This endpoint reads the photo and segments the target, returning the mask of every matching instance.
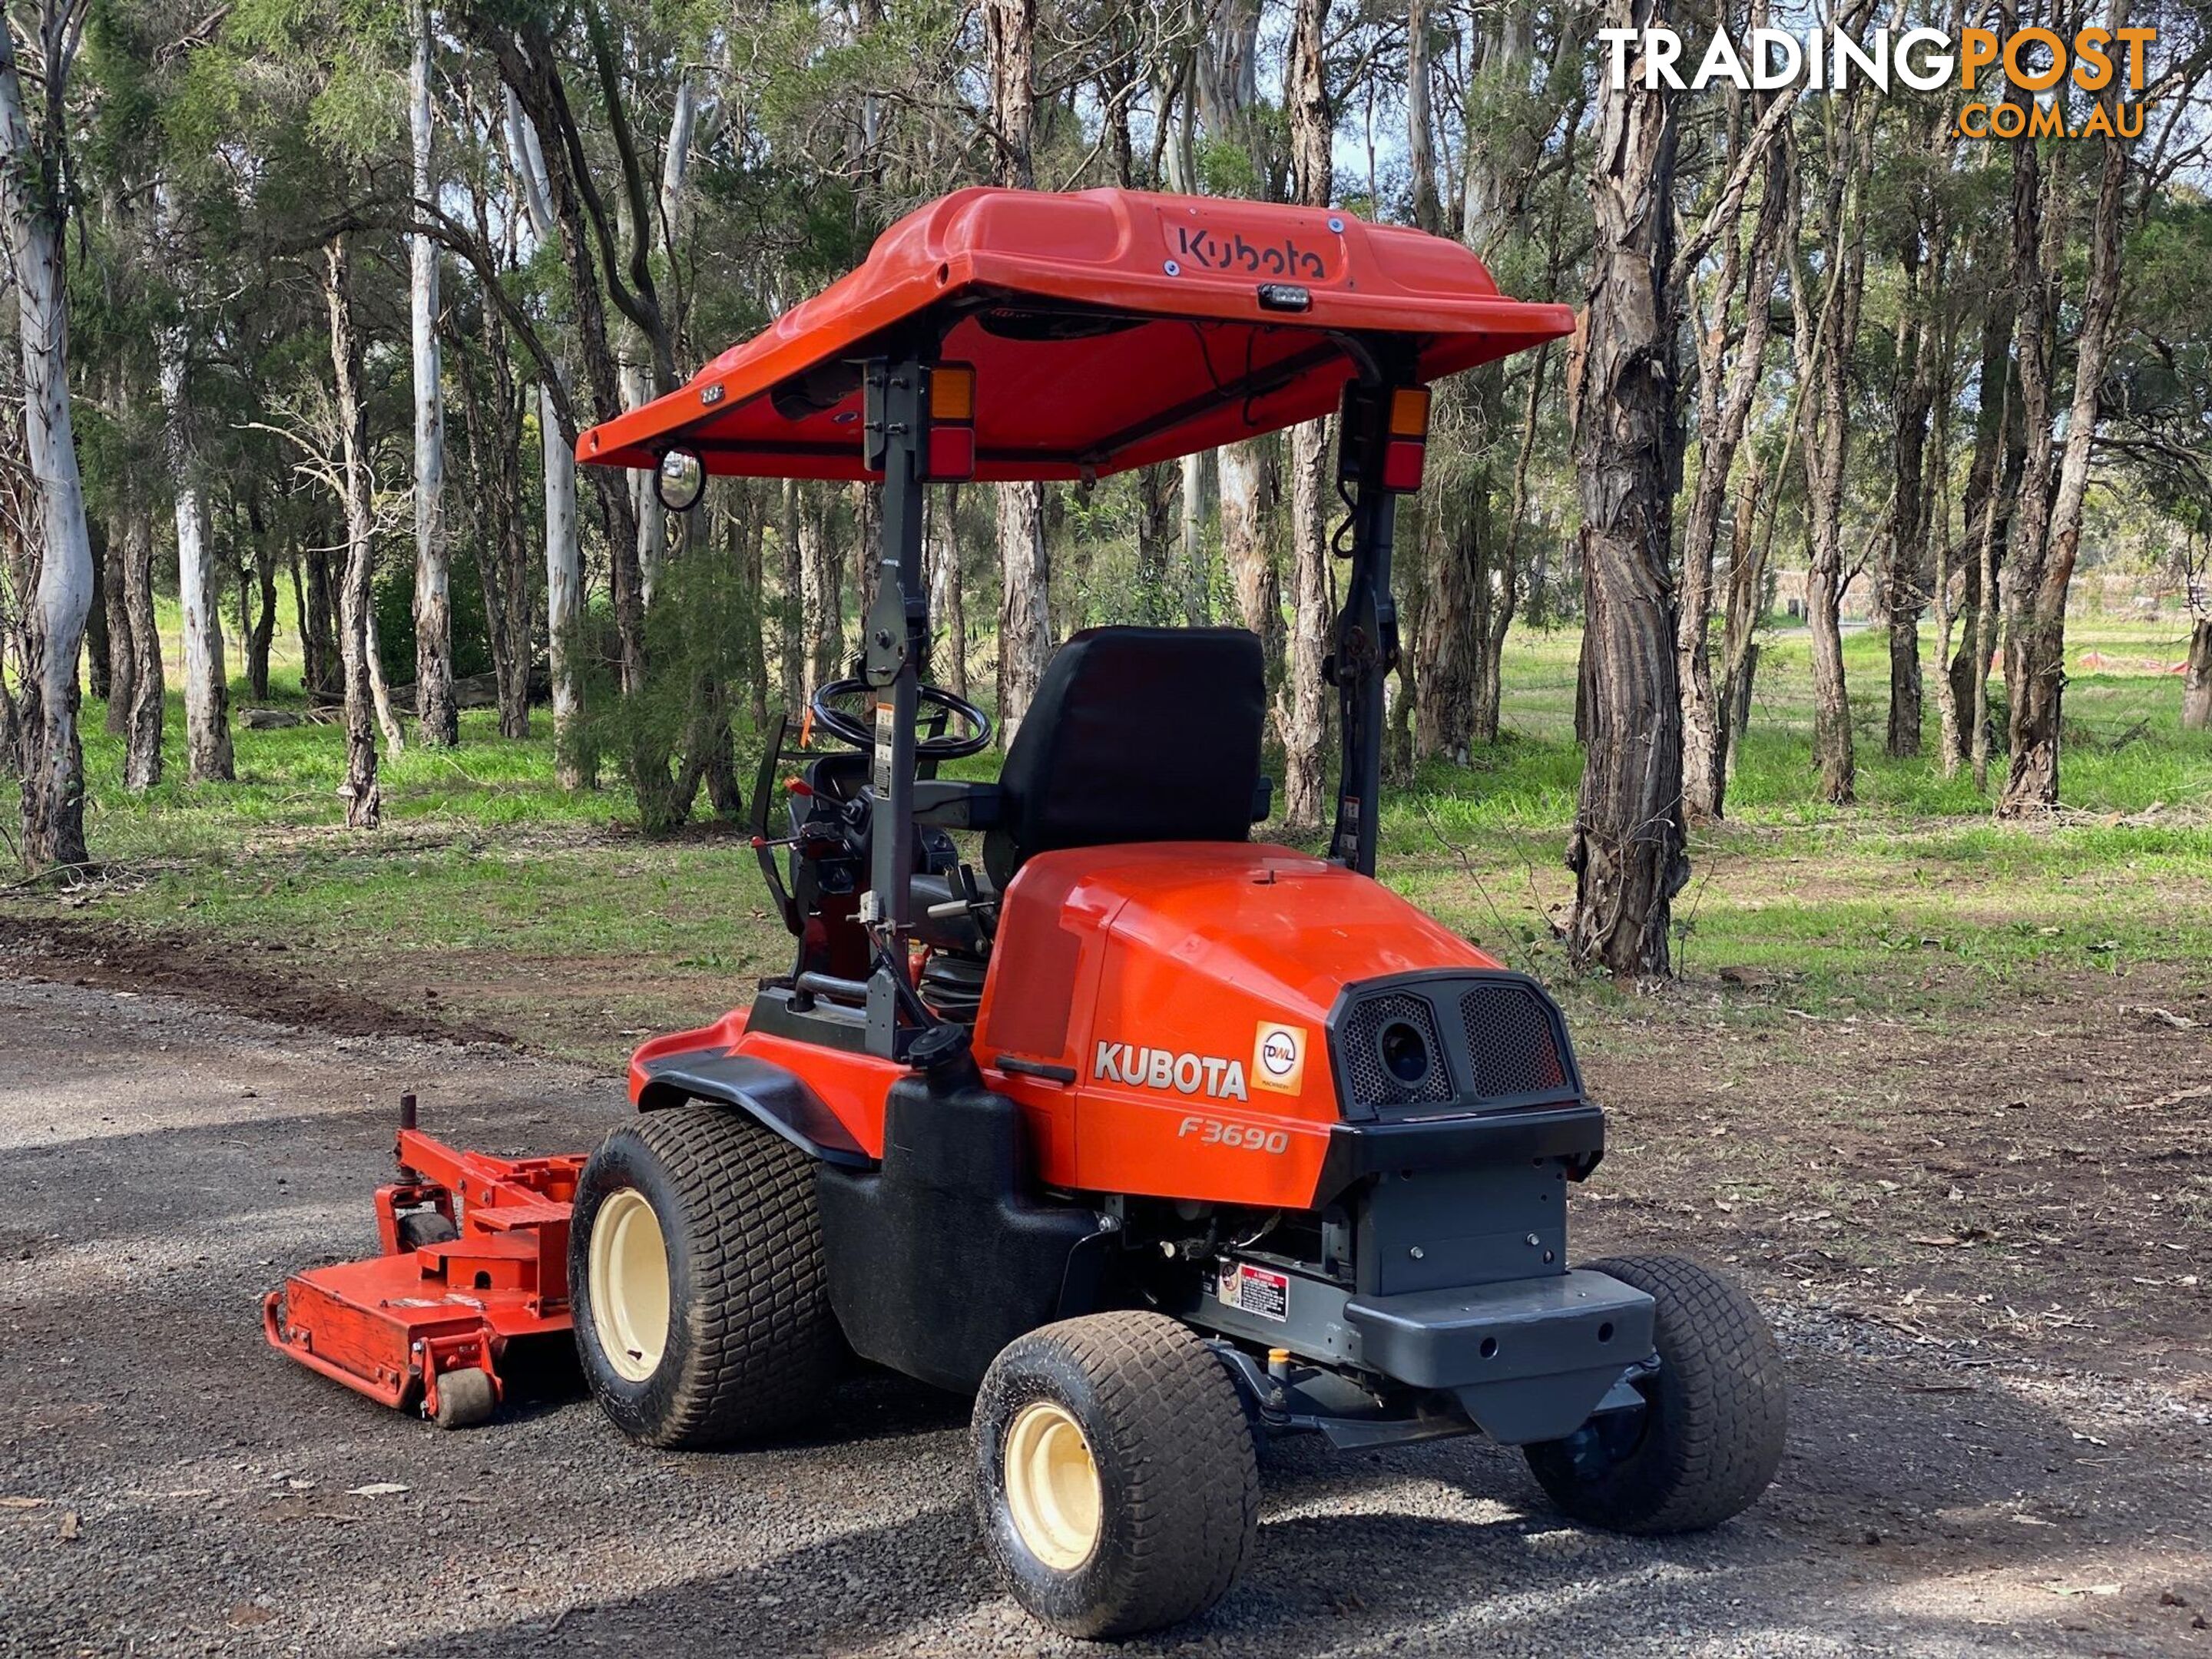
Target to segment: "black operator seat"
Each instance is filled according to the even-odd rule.
[[[1245,629],[1109,627],[1083,630],[1070,637],[1052,658],[1002,765],[998,821],[983,842],[986,874],[1002,891],[1027,858],[1037,853],[1082,847],[1165,841],[1243,842],[1267,811],[1267,786],[1260,773],[1267,699],[1263,655],[1259,636]]]

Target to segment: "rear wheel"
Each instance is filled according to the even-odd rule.
[[[828,1297],[811,1163],[794,1146],[741,1116],[712,1107],[688,1106],[647,1115],[612,1133],[584,1166],[572,1212],[568,1276],[578,1356],[590,1389],[611,1419],[632,1437],[664,1447],[697,1448],[774,1433],[794,1425],[819,1407],[841,1352]]]
[[[1784,1454],[1787,1428],[1787,1385],[1779,1353],[1765,1320],[1735,1282],[1684,1258],[1654,1256],[1602,1260],[1589,1266],[1654,1296],[1658,1370],[1636,1384],[1646,1401],[1642,1411],[1596,1417],[1570,1437],[1524,1449],[1533,1474],[1556,1504],[1571,1517],[1611,1530],[1644,1535],[1686,1532],[1714,1526],[1747,1508],[1770,1485]]]
[[[981,1520],[994,1553],[1016,1597],[1032,1615],[1064,1633],[1082,1638],[1119,1637],[1164,1627],[1206,1611],[1231,1588],[1250,1552],[1259,1518],[1259,1479],[1254,1442],[1237,1391],[1221,1360],[1189,1329],[1159,1314],[1116,1311],[1063,1322],[1033,1331],[1003,1349],[983,1381],[974,1413],[975,1470]]]

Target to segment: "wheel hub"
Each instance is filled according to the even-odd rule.
[[[1102,1523],[1103,1499],[1095,1460],[1074,1416],[1055,1402],[1040,1400],[1024,1407],[1012,1421],[1004,1445],[1005,1486],[1010,1518],[1024,1547],[1048,1567],[1065,1572],[1080,1566],[1096,1547]]]
[[[644,1382],[658,1369],[668,1340],[671,1301],[667,1253],[662,1231],[650,1202],[636,1189],[625,1188],[609,1194],[594,1216],[588,1252],[588,1293],[593,1328],[601,1352],[618,1375],[632,1382]]]

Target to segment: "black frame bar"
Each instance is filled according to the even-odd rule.
[[[871,1054],[902,1060],[922,1026],[901,1018],[917,1006],[908,969],[917,772],[915,723],[929,647],[928,591],[922,564],[928,405],[927,374],[939,343],[937,327],[921,326],[866,365],[866,453],[883,475],[877,592],[865,621],[862,674],[877,696],[871,771],[872,824],[871,888],[862,901],[861,917],[878,947],[866,987],[866,1046]],[[1400,659],[1391,573],[1396,497],[1380,483],[1393,390],[1417,383],[1411,341],[1337,336],[1332,343],[1358,363],[1359,382],[1373,390],[1363,429],[1342,431],[1340,442],[1360,447],[1359,483],[1351,502],[1350,574],[1325,672],[1339,691],[1341,744],[1338,805],[1329,856],[1364,876],[1375,873],[1385,680]],[[1314,354],[1304,353],[1268,372],[1306,362]]]

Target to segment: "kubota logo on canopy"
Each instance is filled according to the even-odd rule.
[[[1239,1060],[1101,1040],[1097,1044],[1093,1069],[1093,1079],[1188,1095],[1204,1094],[1212,1098],[1244,1101],[1249,1098],[1245,1071]]]

